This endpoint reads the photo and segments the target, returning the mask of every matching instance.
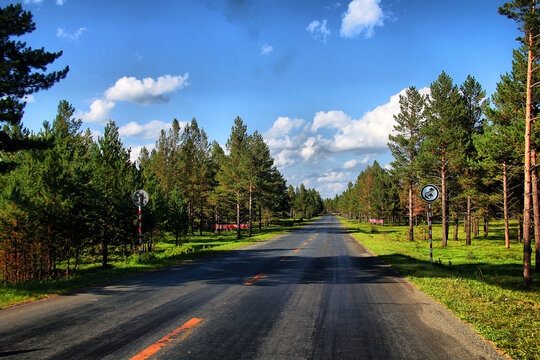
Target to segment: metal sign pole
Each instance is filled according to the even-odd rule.
[[[432,267],[433,263],[433,256],[432,237],[432,210],[431,212],[432,206],[432,202],[428,203],[428,215],[429,227],[429,231],[430,251],[430,264]]]
[[[134,205],[138,207],[138,219],[139,231],[138,235],[139,243],[139,263],[143,262],[142,261],[142,220],[141,211],[142,207],[146,205],[149,201],[149,197],[147,193],[143,190],[136,190],[132,197],[132,201]]]
[[[139,231],[138,235],[139,243],[139,263],[143,262],[142,261],[142,224],[141,207],[142,201],[141,197],[143,196],[139,196],[138,216],[139,224]]]
[[[430,252],[430,265],[433,266],[433,248],[432,241],[433,243],[432,236],[432,202],[436,201],[439,196],[439,192],[438,188],[434,185],[428,184],[423,187],[421,191],[421,195],[422,199],[428,203],[428,224],[429,230]]]

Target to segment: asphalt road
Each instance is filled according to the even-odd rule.
[[[431,300],[381,262],[348,235],[335,217],[326,216],[299,231],[196,262],[158,271],[44,300],[0,310],[0,358],[19,359],[303,359],[504,359],[494,349],[440,305]]]

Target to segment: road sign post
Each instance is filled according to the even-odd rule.
[[[139,254],[139,263],[143,262],[142,261],[142,207],[148,203],[149,198],[147,193],[143,190],[138,190],[133,194],[132,199],[133,203],[138,207],[138,234],[139,246],[138,250]]]
[[[422,199],[428,203],[428,226],[429,230],[430,252],[430,265],[433,265],[433,258],[432,235],[432,203],[438,199],[439,195],[439,191],[437,187],[433,185],[429,184],[424,186],[421,191],[421,195]]]

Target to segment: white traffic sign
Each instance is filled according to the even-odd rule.
[[[424,201],[428,202],[432,202],[436,201],[439,197],[439,189],[434,185],[428,184],[423,187],[421,191],[421,196]]]
[[[132,197],[132,200],[135,206],[144,206],[148,203],[149,199],[149,197],[145,190],[136,190]]]

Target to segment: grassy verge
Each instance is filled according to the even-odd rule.
[[[442,230],[440,226],[435,225],[433,231],[433,250],[434,266],[429,265],[429,242],[425,240],[410,242],[406,241],[407,226],[372,226],[341,218],[342,223],[356,239],[420,288],[424,292],[444,305],[462,320],[472,324],[483,337],[492,342],[501,350],[515,359],[540,359],[540,273],[535,273],[535,281],[531,289],[523,289],[522,244],[512,243],[510,249],[504,249],[503,223],[490,224],[490,236],[473,238],[471,246],[464,245],[463,233],[459,241],[448,241],[448,246],[443,248],[440,244]],[[416,234],[421,233],[417,227]]]
[[[168,237],[163,241],[158,243],[154,251],[143,254],[143,262],[139,264],[137,254],[124,259],[118,258],[114,260],[109,268],[102,268],[96,259],[89,259],[81,266],[78,274],[70,277],[56,280],[10,284],[0,284],[0,308],[23,302],[42,298],[91,285],[110,281],[136,274],[173,265],[230,250],[255,242],[262,241],[306,225],[307,221],[301,222],[290,220],[281,220],[258,232],[257,228],[253,228],[253,234],[252,238],[247,238],[247,230],[242,230],[243,239],[235,240],[235,231],[222,231],[221,235],[204,232],[202,236],[196,235],[183,239],[184,243],[180,246],[175,246],[173,237]]]

